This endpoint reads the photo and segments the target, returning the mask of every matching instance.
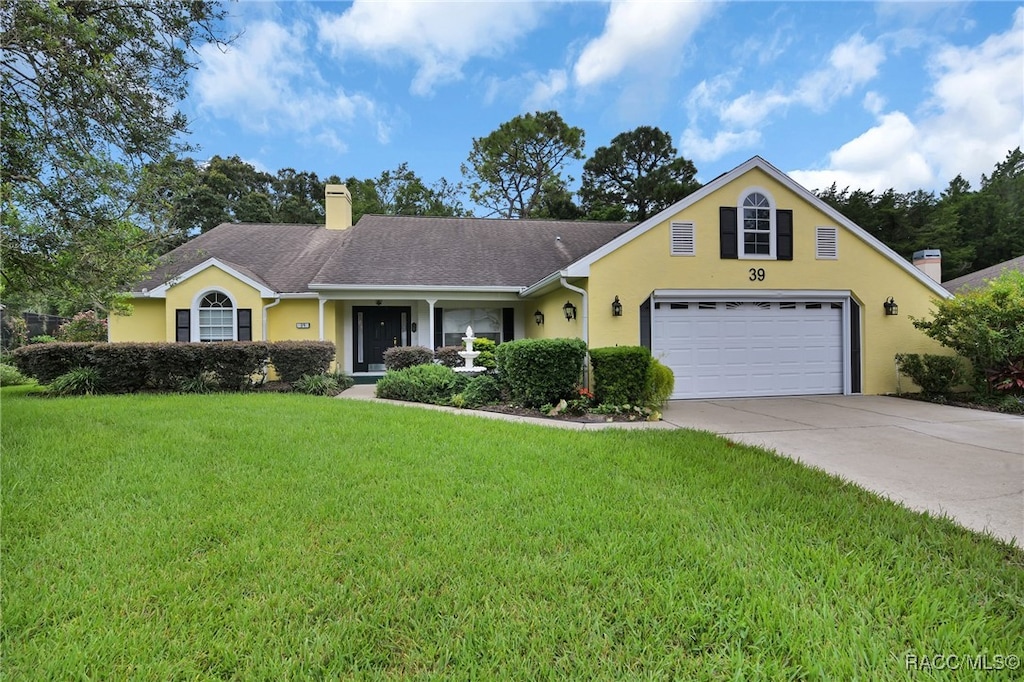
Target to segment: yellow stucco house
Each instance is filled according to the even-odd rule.
[[[758,156],[753,158],[640,224],[388,216],[365,216],[353,227],[350,196],[344,185],[327,186],[327,226],[223,224],[169,253],[154,272],[132,292],[134,313],[109,319],[110,341],[328,340],[337,344],[337,366],[367,381],[383,373],[383,351],[394,345],[455,346],[471,324],[476,334],[500,342],[518,338],[580,337],[591,346],[644,345],[676,374],[674,399],[821,394],[886,393],[896,391],[895,353],[944,351],[914,328],[909,318],[929,315],[933,299],[951,296],[941,285]]]

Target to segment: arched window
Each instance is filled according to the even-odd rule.
[[[745,256],[761,256],[770,257],[774,255],[774,242],[771,200],[760,191],[753,191],[746,195],[742,201],[741,210],[740,241],[741,254]]]
[[[231,299],[221,292],[214,291],[207,294],[201,299],[198,309],[198,321],[199,341],[204,342],[229,341],[234,340],[234,311]]]

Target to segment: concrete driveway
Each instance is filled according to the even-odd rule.
[[[1024,545],[1024,421],[1022,417],[881,396],[813,396],[809,397],[670,401],[664,413],[665,421],[676,426],[710,431],[738,442],[765,447],[796,460],[832,473],[915,509],[948,515],[964,526]]]

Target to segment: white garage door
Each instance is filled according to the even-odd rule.
[[[837,302],[798,301],[790,302],[659,302],[652,313],[652,351],[675,375],[674,398],[695,398],[843,394],[843,305]]]

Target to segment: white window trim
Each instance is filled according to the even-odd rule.
[[[740,194],[737,200],[737,252],[739,260],[777,260],[777,240],[776,203],[772,194],[765,188],[758,186],[752,186],[744,189]],[[768,200],[770,228],[769,235],[769,254],[744,254],[744,201],[746,197],[755,192],[761,194]]]
[[[232,327],[232,341],[238,341],[238,305],[236,299],[227,291],[218,287],[213,287],[200,291],[194,298],[191,305],[190,324],[190,340],[193,342],[200,342],[199,317],[199,311],[202,300],[208,295],[212,293],[218,293],[228,298],[232,305],[231,325]]]

